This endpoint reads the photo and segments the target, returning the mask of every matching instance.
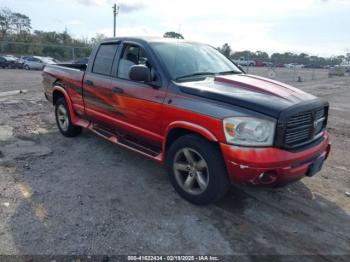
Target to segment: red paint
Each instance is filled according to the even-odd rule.
[[[143,128],[113,116],[110,112],[105,114],[88,107],[85,108],[87,115],[93,115],[108,122],[114,127],[118,127],[126,132],[161,146],[162,150],[159,155],[153,157],[143,152],[121,143],[117,136],[108,138],[104,137],[110,141],[132,151],[136,152],[163,164],[165,157],[165,146],[168,134],[175,128],[181,128],[189,130],[198,134],[213,142],[219,142],[228,173],[233,182],[250,185],[266,185],[259,180],[260,175],[267,172],[276,172],[276,179],[267,185],[280,185],[304,178],[313,158],[323,154],[327,156],[330,150],[329,135],[325,133],[323,142],[316,146],[298,153],[294,153],[276,148],[256,148],[240,147],[226,144],[224,134],[222,128],[222,121],[218,119],[175,107],[171,105],[162,104],[162,115],[158,116],[162,124],[158,132],[147,127]],[[118,97],[114,96],[106,97],[102,97],[95,89],[83,86],[85,89],[99,96],[105,103],[118,110],[125,112],[126,105],[130,105],[133,108],[141,108],[146,112],[155,112],[154,107],[154,103],[143,100],[138,100],[127,97]],[[75,112],[77,109],[81,112],[84,108],[80,104],[73,104],[70,95],[74,97],[79,95],[68,85],[66,89],[60,86],[53,86],[53,92],[61,92],[65,97],[69,107],[73,123],[80,126],[87,128],[99,135],[94,129],[92,125],[86,119],[78,117]],[[294,167],[290,167],[306,160],[311,160]]]
[[[217,76],[213,79],[216,81],[231,85],[234,87],[237,87],[264,94],[275,96],[285,99],[294,99],[291,97],[297,97],[298,99],[305,100],[312,99],[313,96],[302,91],[289,85],[285,84],[265,78],[256,76],[248,75],[232,75],[228,76]]]
[[[276,148],[263,148],[259,149],[253,148],[244,148],[221,143],[220,147],[222,151],[229,175],[233,182],[251,185],[260,185],[259,177],[262,173],[271,172],[276,173],[277,179],[270,185],[280,185],[304,178],[312,162],[312,160],[319,156],[323,156],[327,158],[330,151],[329,135],[325,132],[323,142],[312,148],[302,151],[293,153]]]
[[[64,96],[67,102],[72,122],[76,125],[84,127],[112,142],[161,163],[165,160],[168,137],[173,129],[184,129],[202,136],[209,141],[218,144],[227,168],[228,173],[233,182],[254,185],[276,185],[283,184],[300,179],[305,176],[313,160],[319,156],[327,157],[330,151],[329,134],[324,132],[324,141],[308,149],[298,152],[291,152],[277,148],[258,148],[240,147],[227,144],[223,129],[223,118],[231,116],[231,108],[226,104],[207,100],[184,94],[168,85],[156,87],[150,85],[91,73],[91,65],[86,72],[68,68],[47,66],[44,71],[45,94],[51,102],[54,93],[58,92]],[[261,93],[287,100],[299,102],[314,98],[314,97],[295,88],[272,80],[250,75],[232,75],[228,76],[218,76],[213,80],[230,86],[250,90],[256,93]],[[272,175],[262,182],[261,177],[267,174]],[[124,91],[120,93],[112,91],[116,87]],[[94,84],[85,84],[86,80],[92,81]],[[139,147],[134,146],[130,141],[136,143]],[[109,132],[98,132],[102,129]],[[232,118],[235,112],[232,108]]]

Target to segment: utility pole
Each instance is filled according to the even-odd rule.
[[[118,7],[115,3],[112,8],[113,8],[113,15],[114,19],[113,30],[113,36],[116,37],[116,16],[118,15],[119,7],[119,5]]]

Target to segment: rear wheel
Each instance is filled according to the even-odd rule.
[[[214,144],[197,135],[188,135],[181,137],[172,144],[167,154],[167,166],[171,182],[178,193],[185,199],[194,204],[203,205],[209,204],[218,200],[225,195],[229,188],[229,182],[224,162],[221,155],[219,148]]]
[[[28,65],[24,65],[24,69],[26,70],[30,70],[30,67]]]
[[[67,137],[72,137],[76,136],[80,134],[82,130],[82,128],[78,126],[76,126],[72,123],[71,118],[69,111],[69,109],[65,99],[63,97],[58,99],[55,105],[55,112],[56,122],[59,129],[62,134]]]

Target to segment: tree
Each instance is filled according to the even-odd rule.
[[[256,51],[254,55],[254,58],[259,59],[257,60],[265,61],[269,60],[269,56],[268,53],[261,51]]]
[[[235,53],[231,54],[231,58],[234,59],[238,59],[243,58],[247,60],[250,60],[256,58],[256,54],[255,53],[248,50],[244,50],[246,51],[241,51],[233,52]]]
[[[166,38],[171,38],[180,39],[184,39],[183,35],[179,33],[172,31],[164,33],[163,37]]]
[[[231,57],[232,50],[229,44],[227,43],[225,43],[221,48],[219,47],[216,49],[228,58],[232,58]]]
[[[104,39],[107,38],[104,34],[97,33],[95,36],[96,37],[91,38],[91,40],[90,41],[92,46],[95,46],[96,45]]]
[[[31,21],[29,17],[25,15],[18,13],[12,13],[12,29],[18,34],[25,34],[30,33],[31,27]]]
[[[0,40],[4,39],[11,29],[12,23],[12,12],[7,8],[4,8],[0,9]]]

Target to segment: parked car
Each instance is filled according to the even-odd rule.
[[[277,63],[273,66],[280,68],[284,68],[285,66],[286,65],[281,63]]]
[[[255,62],[255,66],[258,67],[264,67],[265,65],[266,64],[262,61],[260,61],[256,60]]]
[[[315,69],[319,69],[323,68],[321,65],[317,64],[308,64],[303,67],[305,68]]]
[[[342,66],[338,65],[335,66],[330,68],[329,69],[329,73],[328,71],[329,77],[336,76],[344,76],[346,72],[346,68]]]
[[[272,67],[275,65],[271,62],[263,62],[264,66],[267,67]]]
[[[46,65],[51,64],[56,64],[56,61],[52,58],[35,56],[31,57],[27,57],[24,61],[23,69],[30,70],[34,69],[39,70],[43,70]]]
[[[0,57],[0,67],[3,68],[15,69],[16,68],[21,68],[21,66],[18,62],[18,59],[15,57],[11,55],[4,55]]]
[[[330,151],[329,135],[326,129],[329,105],[326,101],[291,86],[262,77],[244,74],[237,66],[215,49],[208,45],[171,39],[130,37],[105,40],[96,47],[87,66],[82,64],[48,65],[44,68],[43,79],[45,96],[54,105],[57,125],[63,136],[70,137],[78,136],[83,127],[114,143],[161,163],[165,163],[173,186],[182,197],[195,204],[206,204],[216,201],[225,195],[231,183],[237,183],[256,186],[272,186],[283,185],[300,179],[306,176],[311,177],[320,171]]]
[[[241,66],[255,66],[256,64],[257,63],[253,60],[247,60],[243,57],[242,57],[237,60],[233,60],[233,62]]]
[[[5,58],[2,56],[0,56],[0,67],[3,68],[8,68],[10,62]]]
[[[345,69],[346,72],[350,72],[350,62],[344,62],[340,64],[340,67],[346,68]]]
[[[290,64],[285,64],[286,69],[287,68],[291,68],[296,69],[304,68],[304,65],[295,63],[288,63]]]
[[[5,58],[11,61],[15,61],[18,60],[18,57],[11,55],[4,55]]]
[[[24,64],[27,59],[31,57],[32,56],[20,56],[18,60],[18,62]]]

